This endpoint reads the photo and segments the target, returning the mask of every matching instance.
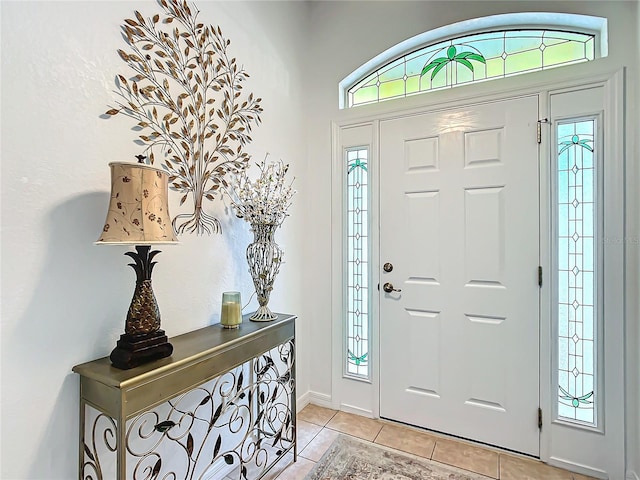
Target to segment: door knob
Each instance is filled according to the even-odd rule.
[[[395,289],[393,285],[389,282],[386,282],[383,286],[383,290],[388,293],[395,292],[401,292],[401,289]]]

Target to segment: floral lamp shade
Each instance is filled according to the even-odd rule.
[[[102,233],[96,244],[117,244],[144,245],[177,243],[168,208],[168,176],[167,172],[146,164],[123,162],[113,162],[109,164],[111,171],[111,194],[110,203]]]

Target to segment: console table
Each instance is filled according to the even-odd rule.
[[[295,355],[295,315],[280,314],[273,322],[251,322],[245,317],[239,329],[225,329],[218,324],[171,338],[174,349],[172,356],[128,370],[115,369],[107,357],[75,366],[72,370],[80,375],[79,478],[99,480],[110,478],[121,480],[154,479],[218,479],[227,476],[234,479],[256,480],[261,478],[286,454],[292,451],[294,462],[297,458],[296,435]]]

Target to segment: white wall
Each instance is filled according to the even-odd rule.
[[[640,101],[638,87],[638,33],[638,4],[634,1],[579,2],[571,1],[540,2],[523,0],[495,2],[490,1],[358,2],[313,2],[311,17],[311,39],[307,70],[315,72],[310,79],[309,119],[308,124],[309,177],[314,179],[310,214],[316,220],[309,238],[316,256],[316,268],[310,286],[316,293],[316,307],[309,318],[312,338],[311,358],[319,358],[331,349],[331,292],[328,286],[331,282],[331,230],[328,226],[341,220],[331,218],[330,204],[324,200],[331,196],[331,121],[342,118],[338,108],[338,83],[353,70],[388,48],[410,37],[438,27],[473,18],[510,12],[545,11],[583,14],[607,17],[609,21],[609,58],[599,61],[600,67],[612,71],[627,66],[627,105],[638,105]],[[640,473],[639,402],[638,350],[640,346],[638,293],[638,234],[639,216],[637,186],[639,177],[637,132],[639,125],[636,110],[628,109],[627,114],[627,233],[630,240],[625,243],[628,267],[626,292],[627,298],[627,427],[628,470]],[[337,404],[333,397],[331,371],[324,362],[311,363],[311,398]],[[367,107],[361,107],[364,116]]]
[[[77,402],[78,382],[70,368],[76,364],[109,354],[121,332],[135,277],[120,247],[93,247],[105,217],[109,185],[108,161],[132,158],[137,152],[126,118],[103,120],[98,117],[113,100],[113,76],[126,70],[115,51],[123,46],[118,27],[136,9],[154,14],[159,8],[151,0],[127,1],[12,2],[0,1],[2,62],[1,69],[2,300],[1,333],[1,479],[71,479],[76,473]],[[640,107],[637,83],[640,55],[630,56],[629,41],[640,40],[637,2],[437,2],[216,2],[198,0],[202,22],[220,25],[232,42],[231,51],[252,75],[244,88],[264,98],[263,124],[256,128],[249,151],[259,158],[266,152],[291,163],[298,191],[292,214],[276,237],[286,250],[286,259],[271,302],[275,309],[298,314],[298,390],[302,395],[309,389],[319,397],[331,398],[331,368],[327,368],[331,352],[331,178],[330,121],[338,115],[337,83],[352,70],[394,44],[428,30],[465,19],[499,13],[542,10],[596,15],[609,17],[611,69],[627,65],[628,104]],[[217,321],[220,292],[241,287],[245,301],[252,291],[242,252],[250,238],[247,227],[216,207],[226,233],[213,237],[182,237],[182,246],[164,248],[153,276],[167,334],[176,335]],[[640,255],[637,242],[627,242],[627,356],[628,446],[630,469],[640,474],[640,341],[638,281]],[[638,146],[638,114],[627,114],[628,237],[640,238]]]
[[[2,381],[1,408],[2,447],[0,479],[68,479],[77,478],[78,377],[70,371],[74,365],[109,354],[121,332],[136,278],[122,247],[94,247],[106,214],[110,182],[108,161],[131,160],[141,150],[133,144],[132,121],[120,115],[108,120],[98,118],[114,100],[113,79],[117,73],[129,73],[115,51],[126,46],[120,36],[120,25],[138,9],[146,16],[161,12],[153,1],[71,1],[13,2],[1,1],[2,89],[1,171],[2,177],[2,311],[1,351]],[[271,305],[274,310],[299,314],[298,380],[301,392],[307,391],[306,322],[303,282],[308,195],[305,180],[306,175],[302,84],[308,5],[296,2],[215,2],[199,0],[200,21],[220,26],[231,42],[230,51],[251,75],[244,88],[263,98],[263,123],[256,128],[249,150],[259,160],[266,152],[291,164],[298,191],[292,214],[276,237],[285,250],[286,261],[277,280]],[[219,203],[215,210],[223,224],[224,234],[210,237],[182,236],[182,245],[163,248],[154,273],[154,288],[161,310],[163,327],[170,337],[217,322],[222,291],[240,289],[246,302],[253,290],[243,254],[250,237],[247,224],[230,216]],[[179,196],[173,192],[171,208],[176,215]]]

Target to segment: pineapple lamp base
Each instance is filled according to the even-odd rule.
[[[173,346],[169,343],[164,331],[160,327],[160,313],[151,283],[151,274],[156,262],[151,261],[159,252],[158,250],[150,251],[150,245],[138,245],[135,252],[124,253],[136,262],[128,264],[136,271],[136,285],[133,297],[127,315],[124,334],[122,334],[110,356],[111,361],[113,366],[120,369],[130,369],[152,361],[170,356],[173,351]]]

